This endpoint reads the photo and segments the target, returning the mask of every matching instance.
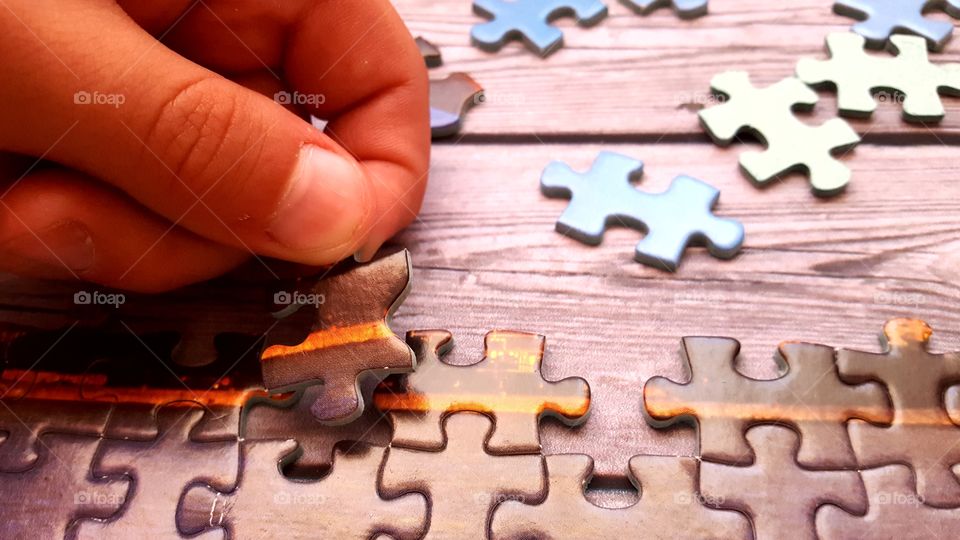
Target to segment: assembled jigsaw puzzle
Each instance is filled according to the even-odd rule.
[[[613,225],[622,225],[646,232],[645,237],[636,245],[634,259],[647,265],[672,271],[676,269],[685,250],[691,242],[704,242],[711,254],[720,258],[732,258],[739,250],[743,241],[743,226],[737,221],[717,217],[711,212],[721,193],[710,185],[688,176],[677,176],[668,190],[662,193],[650,194],[636,190],[630,181],[642,173],[642,162],[611,152],[600,152],[588,173],[579,173],[560,162],[551,162],[541,175],[541,190],[546,196],[570,198],[571,202],[558,221],[556,227],[557,231],[589,245],[600,245],[606,228]]]

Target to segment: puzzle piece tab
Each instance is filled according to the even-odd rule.
[[[777,426],[758,426],[750,429],[745,435],[756,453],[755,463],[748,467],[739,467],[703,462],[700,471],[700,488],[705,499],[714,503],[717,507],[743,512],[751,518],[758,539],[787,537],[798,540],[818,540],[813,519],[818,508],[827,504],[832,504],[854,513],[863,514],[867,509],[867,499],[864,486],[857,471],[811,471],[798,466],[794,460],[798,445],[797,434],[788,428]]]
[[[243,466],[236,489],[226,493],[213,490],[206,486],[192,486],[183,495],[178,515],[178,522],[182,531],[192,535],[208,529],[222,528],[233,538],[321,538],[366,540],[384,533],[397,540],[421,538],[426,525],[427,510],[424,498],[416,494],[405,494],[391,500],[384,500],[378,495],[377,476],[384,454],[383,449],[360,444],[352,446],[348,451],[337,450],[331,473],[319,481],[291,481],[280,473],[282,462],[296,457],[297,445],[294,440],[248,441],[243,444]]]
[[[598,507],[584,498],[584,490],[593,475],[593,459],[586,455],[566,454],[545,457],[548,481],[547,498],[542,503],[533,505],[511,500],[504,501],[494,512],[491,528],[493,540],[519,540],[533,538],[646,538],[659,540],[678,539],[694,540],[752,538],[750,522],[739,512],[713,510],[703,506],[698,490],[698,460],[691,458],[664,456],[634,456],[629,463],[629,480],[641,491],[640,501],[628,508],[612,509]]]
[[[87,523],[86,519],[109,519],[123,506],[131,484],[130,479],[100,480],[92,478],[90,467],[100,442],[97,438],[55,434],[41,436],[42,453],[34,467],[26,471],[14,473],[0,473],[0,536],[7,539],[73,538],[77,523]]]
[[[488,417],[475,413],[466,412],[450,415],[445,421],[447,443],[440,452],[416,451],[390,446],[381,473],[381,493],[388,498],[414,492],[426,495],[430,509],[429,529],[424,540],[480,538],[486,537],[491,511],[504,500],[538,501],[546,495],[543,460],[540,455],[496,456],[486,453],[483,448],[485,438],[493,427]]]
[[[708,0],[621,0],[622,3],[637,13],[645,15],[650,13],[662,7],[671,6],[679,17],[685,19],[693,19],[707,14],[708,8]]]
[[[852,385],[844,383],[837,372],[833,349],[821,345],[789,342],[781,343],[777,360],[782,374],[778,379],[759,380],[746,377],[737,371],[734,364],[741,345],[735,339],[715,337],[685,337],[683,343],[690,382],[679,384],[659,376],[648,379],[643,390],[644,408],[649,423],[659,428],[681,421],[695,421],[699,431],[700,454],[704,459],[737,464],[751,463],[753,455],[743,436],[747,429],[756,424],[773,423],[795,427],[801,435],[798,463],[813,468],[853,468],[858,463],[846,433],[846,421],[854,417],[874,422],[890,421],[891,415],[883,388],[875,383]]]
[[[905,120],[919,122],[938,122],[944,117],[944,110],[937,91],[960,96],[960,64],[948,64],[936,65],[929,62],[926,44],[922,38],[902,35],[891,36],[889,47],[896,57],[885,57],[864,53],[864,37],[851,33],[832,33],[827,38],[827,46],[831,57],[829,61],[801,59],[797,65],[797,77],[807,84],[820,85],[827,83],[837,88],[839,112],[849,116],[870,116],[877,106],[871,92],[890,89],[904,93],[903,113]]]
[[[476,46],[482,49],[495,52],[499,50],[506,42],[515,37],[521,37],[529,48],[544,58],[562,46],[563,32],[548,23],[559,17],[569,15],[575,17],[580,26],[590,26],[597,23],[607,15],[607,6],[599,0],[474,0],[473,6],[474,12],[492,20],[474,26],[471,31],[471,39]]]
[[[814,128],[802,122],[791,112],[797,105],[812,108],[818,99],[816,93],[796,78],[786,78],[771,86],[760,89],[752,85],[746,72],[730,71],[715,76],[711,82],[711,90],[728,98],[725,103],[699,111],[700,123],[716,143],[722,146],[730,145],[743,128],[758,134],[767,147],[763,152],[743,152],[739,160],[741,168],[756,185],[767,185],[780,174],[801,170],[808,172],[814,194],[825,196],[837,194],[845,188],[851,177],[849,169],[830,154],[847,150],[858,144],[860,138],[843,119],[834,118]]]
[[[410,331],[407,336],[408,344],[417,352],[418,368],[413,374],[387,379],[374,391],[374,404],[387,414],[395,428],[391,445],[437,451],[445,446],[442,426],[445,416],[462,411],[485,413],[494,420],[494,431],[484,447],[493,454],[540,453],[539,422],[543,416],[551,416],[570,426],[579,425],[586,421],[590,406],[590,386],[582,378],[569,378],[554,382],[543,379],[541,368],[545,338],[536,334],[508,331],[492,331],[485,336],[483,360],[468,366],[456,366],[445,363],[441,359],[453,346],[451,333],[440,330]]]
[[[235,482],[240,457],[237,439],[215,442],[195,442],[190,436],[205,413],[201,408],[168,406],[158,410],[157,421],[160,435],[153,441],[105,441],[93,465],[94,474],[105,478],[129,476],[137,487],[131,494],[122,514],[114,520],[103,522],[86,521],[80,524],[79,534],[83,537],[123,539],[142,536],[177,537],[176,511],[179,494],[192,483],[202,482],[227,492]]]
[[[933,20],[923,16],[928,9],[941,8],[954,17],[960,17],[960,0],[838,0],[833,4],[834,11],[838,14],[856,19],[861,21],[853,25],[852,30],[866,38],[868,46],[875,48],[881,48],[893,33],[905,31],[926,38],[929,48],[936,51],[941,49],[950,38],[954,26],[949,22]]]
[[[852,538],[871,538],[927,540],[937,540],[949,538],[960,538],[960,508],[940,509],[925,505],[915,491],[915,483],[911,469],[902,465],[893,465],[885,467],[861,471],[861,476],[867,491],[869,502],[867,514],[863,516],[854,516],[834,506],[824,506],[816,514],[816,530],[822,540],[840,540]]]
[[[667,191],[655,195],[638,191],[630,181],[642,173],[642,162],[611,152],[600,152],[588,173],[579,173],[560,162],[551,162],[541,175],[541,191],[548,197],[568,197],[572,200],[556,224],[557,231],[589,245],[599,245],[606,227],[617,224],[648,232],[636,246],[635,260],[654,267],[675,270],[684,251],[691,241],[703,241],[712,255],[721,258],[731,258],[738,252],[743,242],[743,225],[736,221],[717,217],[711,213],[719,197],[719,191],[708,184],[687,176],[677,176]]]
[[[311,293],[325,300],[316,306],[317,318],[314,329],[303,343],[291,346],[277,344],[266,348],[261,355],[263,383],[271,393],[280,393],[323,383],[323,395],[313,403],[312,412],[318,420],[334,424],[351,422],[363,412],[364,403],[358,392],[358,378],[372,374],[382,377],[392,373],[411,372],[415,367],[415,356],[408,346],[389,329],[388,319],[405,298],[410,286],[411,264],[409,253],[404,250],[337,274],[332,274],[317,282]]]
[[[838,363],[841,377],[852,382],[879,381],[886,385],[893,404],[893,418],[888,427],[853,421],[848,426],[851,441],[861,469],[894,464],[910,464],[916,476],[918,492],[927,505],[942,507],[960,506],[960,481],[950,469],[960,462],[960,428],[952,423],[943,403],[943,389],[960,381],[960,353],[932,354],[926,350],[932,331],[923,321],[911,319],[895,319],[886,323],[883,330],[886,346],[882,354],[845,350],[838,351]]]

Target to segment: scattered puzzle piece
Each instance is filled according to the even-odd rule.
[[[425,540],[437,539],[482,538],[486,536],[490,515],[498,504],[506,500],[532,501],[541,500],[546,494],[542,457],[538,455],[508,456],[496,456],[488,454],[483,450],[484,440],[493,427],[488,417],[480,414],[468,412],[450,415],[445,421],[447,444],[440,452],[415,451],[391,446],[388,450],[381,474],[381,493],[390,498],[417,491],[426,495],[430,509],[430,523]]]
[[[833,349],[822,345],[788,342],[781,343],[777,360],[782,375],[777,379],[759,380],[746,377],[737,371],[734,364],[740,348],[739,342],[731,338],[707,337],[685,337],[683,343],[689,382],[679,384],[662,377],[652,377],[643,388],[644,409],[649,423],[659,428],[681,421],[695,421],[699,431],[700,453],[704,459],[736,464],[751,463],[753,456],[742,435],[753,425],[771,423],[793,426],[802,434],[798,460],[801,465],[813,468],[854,468],[857,462],[846,433],[846,420],[857,418],[878,422],[889,421],[891,415],[883,389],[876,383],[853,385],[844,383],[837,372]]]
[[[820,85],[827,83],[837,89],[840,113],[851,116],[870,116],[877,106],[871,92],[888,89],[904,93],[903,114],[906,120],[915,122],[940,121],[944,115],[944,109],[937,91],[960,96],[960,64],[948,64],[936,65],[929,62],[926,46],[923,38],[901,35],[891,36],[889,45],[895,57],[883,57],[865,53],[863,47],[865,41],[863,37],[852,33],[832,33],[827,38],[827,47],[831,56],[830,60],[801,59],[797,66],[797,77],[807,84]]]
[[[426,525],[427,509],[423,497],[411,493],[392,500],[380,499],[377,488],[377,478],[384,453],[382,449],[359,444],[345,452],[338,449],[330,475],[317,481],[291,481],[280,473],[282,461],[294,458],[298,447],[294,440],[276,441],[248,441],[243,444],[243,466],[236,489],[225,494],[205,486],[192,486],[183,495],[178,513],[178,521],[184,533],[193,534],[212,528],[223,528],[231,538],[319,538],[367,540],[378,534],[387,534],[397,540],[420,538]]]
[[[324,300],[317,308],[317,319],[314,329],[304,342],[295,346],[273,345],[264,350],[261,357],[263,383],[270,392],[279,393],[322,383],[324,393],[312,405],[312,412],[318,420],[331,423],[348,423],[362,414],[364,404],[358,393],[358,379],[368,374],[383,376],[392,373],[409,372],[415,368],[415,356],[408,346],[389,329],[388,319],[405,297],[410,285],[411,263],[408,251],[404,250],[337,274],[332,274],[317,282],[311,293],[323,296]]]
[[[190,435],[205,413],[200,409],[167,406],[158,411],[156,420],[160,433],[155,441],[104,441],[93,466],[94,473],[100,477],[125,476],[131,478],[136,487],[131,493],[121,514],[115,519],[105,522],[84,521],[79,528],[79,534],[99,538],[129,538],[146,535],[177,538],[176,507],[180,493],[191,483],[204,482],[226,492],[234,484],[238,469],[239,453],[237,440],[214,442],[195,442]]]
[[[579,425],[586,421],[590,406],[590,386],[582,378],[569,378],[554,382],[543,379],[541,371],[545,337],[537,334],[508,331],[491,331],[484,337],[484,359],[469,366],[454,366],[440,360],[453,346],[450,332],[441,330],[409,331],[406,342],[417,352],[418,368],[413,374],[387,379],[374,391],[374,402],[378,409],[387,413],[394,427],[392,445],[427,450],[438,450],[444,447],[443,420],[449,414],[464,411],[484,413],[493,419],[495,429],[484,447],[493,454],[540,453],[539,420],[545,416],[551,416],[570,426]]]
[[[863,514],[868,509],[865,489],[857,471],[811,471],[798,466],[794,461],[798,445],[798,434],[787,428],[776,426],[758,426],[750,429],[745,435],[756,454],[755,463],[747,468],[702,462],[700,473],[700,488],[704,498],[719,507],[743,512],[751,518],[757,538],[781,538],[785,535],[797,540],[817,540],[814,517],[818,507],[827,504],[839,506],[854,513]]]
[[[428,68],[434,68],[442,65],[442,57],[440,49],[431,42],[424,38],[418,36],[415,40],[421,55],[423,58]]]
[[[717,217],[711,213],[719,197],[719,191],[708,184],[687,176],[677,176],[667,191],[655,195],[638,191],[630,181],[642,173],[642,162],[611,152],[600,152],[588,173],[578,173],[559,161],[550,163],[541,175],[541,191],[548,197],[568,197],[572,200],[556,224],[557,231],[589,245],[600,245],[605,229],[611,225],[618,224],[648,232],[635,248],[635,259],[647,265],[675,270],[684,251],[691,241],[705,242],[711,254],[721,258],[732,258],[739,250],[743,241],[743,225],[736,221]]]
[[[953,17],[960,17],[960,1],[956,0],[837,0],[833,6],[835,13],[862,21],[853,25],[853,31],[865,37],[869,46],[876,48],[882,47],[891,35],[899,31],[906,31],[926,38],[931,50],[941,50],[950,37],[954,26],[949,22],[928,19],[922,15],[930,8],[942,8]]]
[[[816,530],[822,540],[839,540],[853,538],[934,540],[950,538],[960,538],[960,508],[942,509],[926,506],[915,491],[915,484],[911,469],[902,465],[892,465],[886,467],[861,471],[860,473],[867,490],[869,505],[866,515],[862,517],[854,516],[836,507],[826,506],[818,511],[816,517]]]
[[[131,483],[128,479],[98,480],[91,477],[90,465],[100,443],[99,439],[58,434],[48,434],[41,437],[42,453],[34,468],[19,473],[0,473],[0,536],[6,539],[18,540],[72,537],[77,520],[85,519],[108,519],[122,507]]]
[[[888,428],[854,421],[847,427],[861,469],[900,463],[911,465],[916,476],[918,493],[930,506],[949,507],[960,505],[960,483],[951,468],[960,462],[960,429],[950,421],[943,402],[943,389],[960,381],[960,353],[932,354],[926,350],[932,331],[923,321],[911,319],[895,319],[886,323],[883,330],[886,350],[881,354],[842,350],[837,354],[841,377],[853,382],[879,381],[886,385],[893,403],[893,417]]]
[[[728,98],[725,103],[699,111],[700,123],[716,143],[722,146],[728,146],[743,128],[759,135],[767,148],[764,152],[742,152],[739,162],[742,169],[753,182],[759,185],[767,184],[779,175],[797,170],[807,170],[813,191],[818,195],[827,196],[842,192],[851,177],[849,169],[830,154],[848,150],[859,142],[859,137],[843,119],[835,118],[815,127],[802,123],[791,111],[798,106],[810,109],[818,100],[816,93],[796,78],[787,78],[771,86],[760,89],[752,85],[746,72],[730,71],[715,76],[711,82],[712,90]]]
[[[464,73],[453,73],[442,79],[430,79],[430,110],[431,132],[433,138],[440,138],[450,136],[459,132],[462,126],[463,117],[467,110],[479,102],[484,90],[473,78]]]
[[[540,504],[533,506],[510,500],[503,502],[494,513],[491,538],[495,540],[517,540],[533,538],[557,539],[564,538],[644,538],[653,540],[684,539],[693,540],[751,538],[750,523],[744,516],[736,512],[709,509],[702,505],[697,485],[698,459],[664,456],[634,456],[629,462],[629,479],[641,492],[641,500],[632,506],[620,509],[609,509],[596,506],[583,497],[593,473],[593,460],[589,456],[576,454],[546,456],[548,485],[547,498]]]
[[[599,0],[473,0],[474,13],[493,20],[473,26],[471,33],[472,42],[479,48],[490,51],[498,51],[507,41],[520,36],[529,48],[544,58],[562,46],[563,32],[548,23],[562,16],[574,16],[578,24],[586,27],[597,23],[607,15],[607,6]]]
[[[621,0],[622,3],[637,13],[645,15],[650,13],[657,9],[670,5],[680,18],[687,19],[693,19],[707,14],[708,8],[708,0]]]

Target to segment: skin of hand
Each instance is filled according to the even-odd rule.
[[[0,271],[51,279],[79,279],[133,291],[163,291],[222,274],[255,255],[326,266],[354,254],[368,259],[382,243],[411,222],[419,211],[429,168],[428,80],[425,65],[406,27],[388,0],[0,0],[0,221]],[[324,132],[312,126],[309,115],[328,121]]]

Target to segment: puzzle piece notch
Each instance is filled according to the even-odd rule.
[[[190,484],[202,482],[227,492],[235,483],[239,464],[238,440],[200,443],[192,440],[191,434],[203,418],[204,411],[198,408],[164,407],[158,411],[156,419],[159,430],[159,436],[154,441],[104,441],[93,466],[94,474],[101,478],[130,477],[138,488],[131,496],[121,514],[114,519],[104,522],[82,522],[78,531],[79,536],[102,538],[128,538],[146,534],[177,538],[176,502],[181,492]]]
[[[388,450],[381,473],[381,493],[388,498],[414,492],[421,493],[427,498],[430,509],[430,521],[426,539],[471,538],[486,538],[490,514],[504,500],[541,501],[546,495],[546,483],[542,455],[519,455],[497,456],[483,451],[484,441],[493,429],[490,419],[479,413],[463,412],[447,416],[444,426],[447,443],[440,452],[419,451],[391,446]]]
[[[728,71],[715,76],[710,83],[713,92],[726,99],[725,103],[699,111],[700,123],[717,145],[726,146],[732,143],[739,132],[744,129],[756,135],[767,148],[762,152],[742,152],[739,160],[741,168],[752,182],[759,186],[767,185],[781,174],[804,170],[808,173],[813,192],[819,196],[829,196],[841,193],[849,182],[851,174],[848,168],[831,154],[852,149],[861,139],[843,119],[835,118],[815,127],[803,123],[792,112],[798,108],[812,108],[818,99],[816,93],[796,78],[787,78],[765,88],[757,88],[753,86],[746,71]]]
[[[471,39],[474,45],[482,49],[493,52],[500,50],[509,41],[517,37],[522,38],[528,48],[542,57],[546,57],[562,46],[563,40],[563,32],[548,23],[562,16],[574,16],[580,26],[588,27],[597,23],[607,15],[607,6],[599,0],[474,0],[473,9],[476,14],[493,20],[475,25],[471,30]]]
[[[541,175],[541,191],[545,196],[571,198],[570,203],[557,222],[556,231],[589,245],[599,245],[606,228],[618,223],[647,233],[635,247],[635,259],[647,265],[674,271],[687,246],[692,242],[705,243],[710,253],[719,258],[730,258],[738,253],[743,241],[743,225],[733,220],[716,217],[712,212],[721,192],[708,184],[687,176],[677,176],[665,192],[653,194],[638,191],[630,181],[642,174],[643,162],[619,154],[605,151],[599,154],[588,172],[578,173],[562,162],[551,162]]]
[[[440,450],[446,443],[442,427],[445,418],[454,413],[465,411],[482,413],[494,419],[494,430],[484,447],[492,454],[540,453],[539,422],[545,416],[551,416],[570,426],[580,425],[587,420],[590,408],[590,386],[583,378],[572,377],[557,381],[549,381],[543,378],[541,370],[545,339],[542,335],[511,331],[491,331],[484,338],[484,358],[468,366],[455,366],[442,361],[453,345],[452,334],[442,330],[408,331],[407,342],[417,352],[418,368],[414,373],[385,381],[374,391],[374,402],[378,409],[388,414],[394,429],[391,445],[426,450]]]
[[[708,10],[708,0],[621,0],[622,3],[637,13],[642,15],[646,15],[662,7],[671,6],[676,14],[683,19],[693,19],[707,14]]]
[[[747,468],[703,462],[700,471],[700,488],[705,499],[714,503],[716,507],[743,512],[751,518],[757,538],[781,538],[787,530],[791,538],[802,540],[817,540],[814,522],[814,514],[821,505],[832,504],[858,514],[867,512],[867,498],[862,480],[856,470],[826,471],[811,471],[798,466],[794,459],[798,446],[798,434],[788,428],[770,425],[752,427],[745,435],[756,455],[755,463]],[[785,504],[784,492],[789,488],[789,504]]]
[[[777,361],[782,375],[776,379],[760,380],[742,375],[734,366],[741,345],[735,339],[714,337],[687,337],[682,339],[689,382],[677,383],[660,376],[649,379],[643,387],[644,412],[649,424],[658,427],[665,427],[681,421],[695,423],[699,432],[700,455],[705,459],[735,464],[751,463],[755,457],[743,436],[750,426],[769,423],[792,426],[802,434],[798,462],[803,466],[820,469],[856,467],[857,460],[846,433],[846,421],[855,417],[877,423],[892,419],[883,387],[872,382],[854,385],[845,383],[838,374],[833,349],[822,345],[788,342],[780,344]]]
[[[92,478],[89,465],[93,460],[100,442],[95,438],[58,434],[46,434],[41,437],[42,453],[33,468],[21,472],[0,474],[0,533],[5,538],[17,539],[36,538],[72,538],[78,524],[88,519],[108,519],[118,512],[124,504],[131,482],[126,478],[105,480]]]
[[[921,36],[926,39],[929,50],[940,51],[952,35],[953,25],[949,22],[929,19],[923,16],[929,9],[942,8],[953,17],[960,17],[960,1],[956,0],[837,0],[833,6],[834,12],[860,21],[852,26],[852,30],[866,39],[867,45],[873,48],[882,48],[886,42],[894,33],[907,32]]]
[[[960,482],[951,469],[960,462],[960,447],[944,441],[956,441],[960,435],[960,428],[952,423],[943,401],[944,389],[960,382],[960,353],[932,354],[927,349],[932,330],[925,322],[914,319],[893,319],[884,325],[884,352],[880,354],[841,349],[838,353],[838,363],[841,377],[854,383],[862,381],[879,381],[885,385],[893,404],[893,416],[890,421],[869,423],[853,421],[847,427],[861,469],[901,463],[910,465],[916,475],[918,492],[928,506],[951,507],[960,505]]]
[[[944,117],[944,109],[937,91],[950,95],[960,95],[960,64],[948,64],[936,65],[929,62],[926,46],[922,38],[903,35],[891,36],[888,47],[895,57],[885,57],[868,54],[863,49],[865,38],[854,33],[833,33],[827,36],[827,48],[830,54],[830,60],[801,59],[797,65],[797,76],[808,85],[831,85],[837,89],[839,110],[843,115],[869,117],[877,107],[872,92],[883,90],[899,91],[906,95],[903,104],[903,116],[908,122],[938,122]]]
[[[384,455],[383,449],[356,443],[338,446],[330,473],[318,481],[291,481],[281,474],[284,463],[295,459],[300,449],[294,440],[264,440],[243,442],[243,465],[236,488],[229,492],[221,492],[206,486],[193,485],[184,492],[177,512],[180,529],[190,535],[211,529],[222,528],[233,538],[308,538],[367,539],[384,533],[398,540],[420,538],[426,526],[427,510],[424,498],[417,494],[406,494],[387,500],[380,497],[377,488],[378,474]]]
[[[621,538],[628,530],[636,536],[643,530],[643,537],[661,539],[687,538],[691,539],[752,538],[750,524],[744,516],[736,512],[709,509],[702,504],[697,484],[699,462],[694,458],[663,456],[634,456],[629,463],[629,480],[641,493],[641,499],[632,506],[620,509],[609,509],[595,506],[583,496],[593,474],[593,459],[586,455],[566,454],[545,457],[548,481],[547,498],[537,506],[509,500],[502,503],[494,513],[491,528],[491,537],[497,540],[518,540],[530,538]]]
[[[294,346],[274,345],[266,348],[260,357],[264,384],[271,393],[281,393],[319,384],[323,385],[323,396],[315,401],[311,410],[317,420],[333,425],[349,423],[361,415],[365,406],[359,392],[359,378],[367,376],[385,377],[390,374],[413,371],[416,366],[415,354],[389,327],[389,319],[409,291],[412,269],[409,251],[404,250],[326,277],[314,286],[313,294],[322,295],[324,302],[317,306],[317,318],[314,329],[303,343]]]
[[[925,505],[915,490],[915,480],[909,467],[902,465],[892,465],[880,468],[860,471],[870,502],[865,516],[854,516],[834,506],[824,506],[816,513],[816,531],[823,540],[854,538],[904,538],[934,540],[946,538],[960,538],[960,509],[941,509]]]

